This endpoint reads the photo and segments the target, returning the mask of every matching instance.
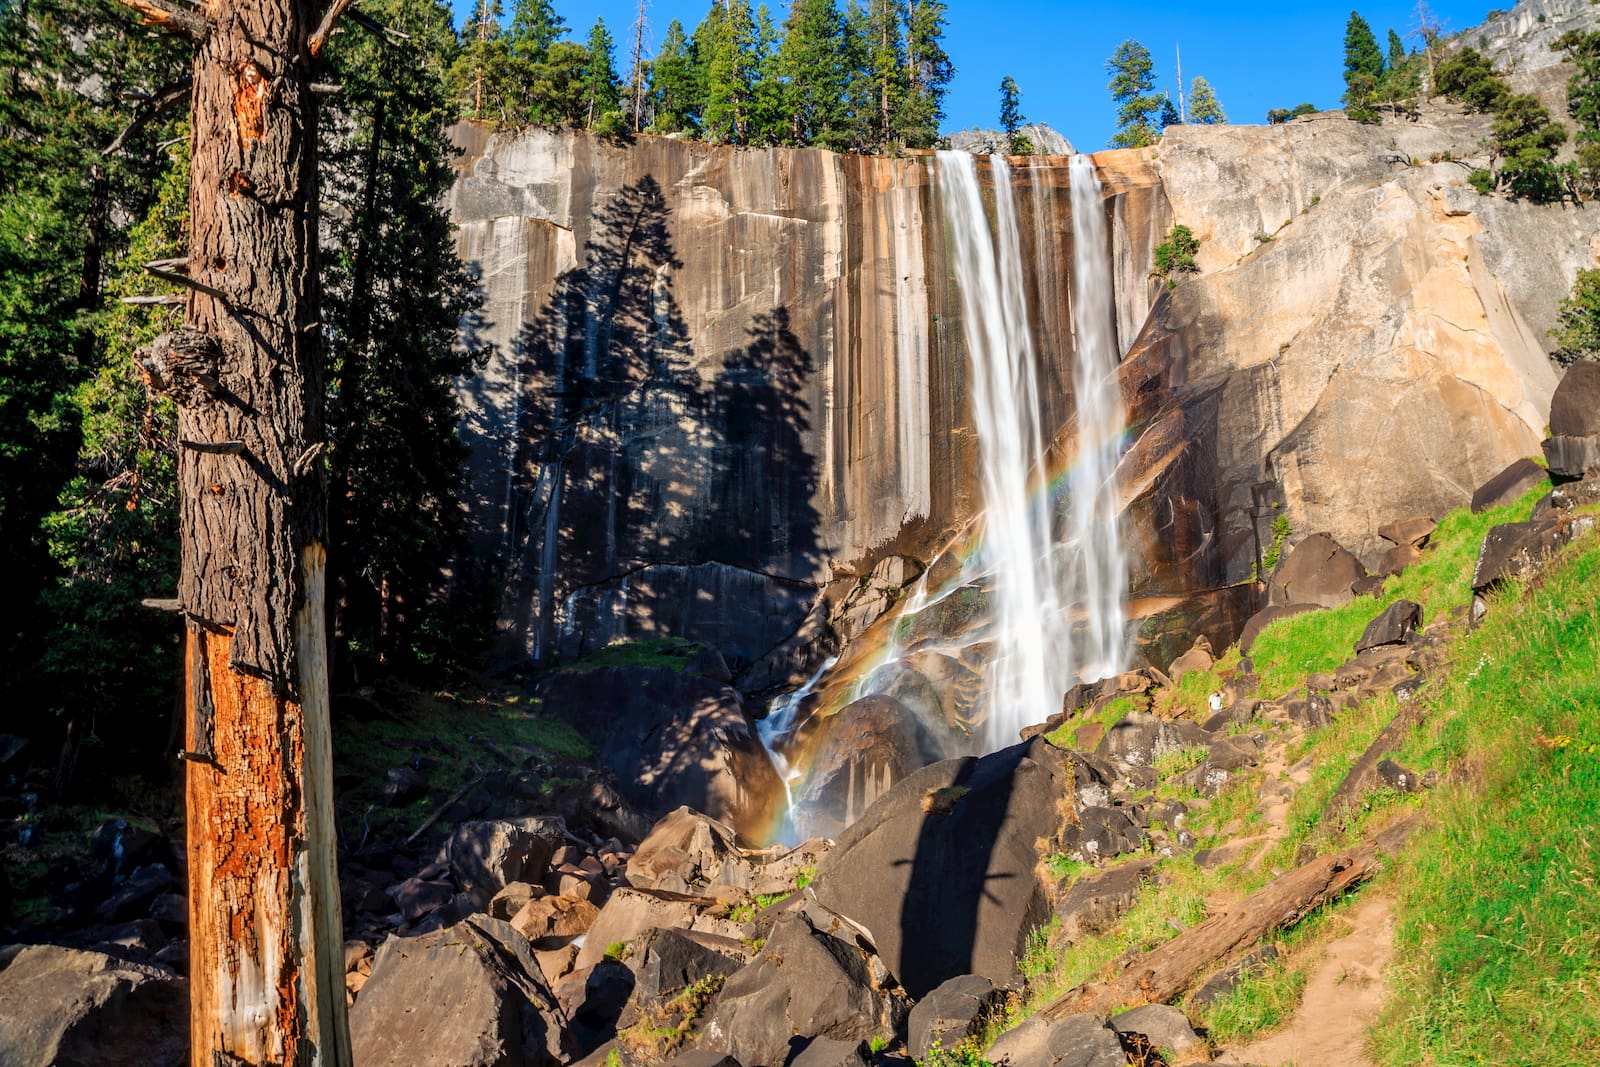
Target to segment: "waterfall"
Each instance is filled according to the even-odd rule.
[[[982,563],[991,592],[991,612],[986,751],[1014,742],[1019,727],[1043,719],[1060,692],[1057,651],[1066,644],[1065,617],[1056,598],[1057,585],[1047,498],[1029,496],[1033,472],[1042,468],[1043,434],[1040,425],[1037,366],[1022,278],[1020,242],[1009,166],[1001,156],[992,157],[996,225],[992,234],[972,154],[948,150],[938,154],[941,194],[949,225],[954,267],[962,301],[964,332],[971,370],[972,411],[979,440],[984,509]]]
[[[1126,654],[1124,594],[1128,571],[1118,527],[1120,505],[1114,476],[1124,418],[1115,376],[1118,360],[1109,244],[1100,185],[1089,157],[1074,156],[1070,168],[1074,231],[1072,275],[1077,452],[1065,486],[1064,514],[1056,515],[1047,475],[1039,371],[1022,273],[1023,259],[1010,165],[993,156],[994,222],[992,230],[971,154],[942,151],[938,165],[970,365],[973,418],[979,439],[984,508],[980,570],[990,594],[987,714],[983,749],[992,750],[1015,742],[1020,729],[1054,714],[1065,689],[1079,679],[1094,680],[1122,669]]]
[[[1068,528],[1064,547],[1065,599],[1083,612],[1083,621],[1071,646],[1075,654],[1074,673],[1087,681],[1102,678],[1125,669],[1127,663],[1126,602],[1129,568],[1120,528],[1120,498],[1115,476],[1126,415],[1115,373],[1119,364],[1112,255],[1101,184],[1089,156],[1075,155],[1070,164],[1071,203],[1074,228],[1072,291],[1075,341],[1074,386],[1077,432],[1077,457],[1069,487]]]
[[[1062,694],[1077,681],[1091,681],[1125,670],[1128,653],[1125,595],[1129,571],[1120,533],[1120,500],[1115,478],[1125,418],[1117,378],[1118,352],[1111,247],[1102,190],[1091,158],[1075,155],[1069,166],[1074,255],[1070,267],[1074,431],[1066,470],[1051,469],[1048,448],[1060,427],[1045,417],[1048,405],[1041,386],[1050,381],[1031,328],[1023,248],[1010,164],[1003,157],[991,157],[993,208],[986,205],[976,160],[969,152],[939,151],[934,163],[969,364],[970,407],[979,445],[980,484],[984,496],[978,547],[953,575],[930,584],[933,572],[924,572],[898,609],[900,625],[890,629],[880,654],[856,678],[845,702],[880,692],[909,702],[908,713],[955,733],[958,720],[977,724],[969,745],[952,745],[987,753],[1017,742],[1019,731],[1059,711]],[[787,788],[799,777],[790,771],[785,742],[795,735],[804,703],[822,684],[838,657],[830,658],[797,692],[775,702],[759,727]],[[1037,169],[1032,175],[1035,270],[1065,270],[1052,260],[1051,228],[1041,215],[1052,199]],[[912,713],[915,685],[906,688],[907,677],[942,678],[952,700]],[[951,678],[974,666],[983,673],[971,720],[961,714]],[[946,628],[949,618],[965,619],[958,605],[972,595],[984,606],[978,619]],[[903,342],[897,352],[903,377],[916,381],[904,354],[918,349]],[[790,813],[781,833],[791,840],[805,813]]]

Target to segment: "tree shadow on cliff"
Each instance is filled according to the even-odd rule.
[[[515,640],[531,635],[535,661],[582,653],[586,630],[682,636],[668,619],[632,610],[618,580],[658,564],[688,567],[713,561],[759,570],[777,551],[786,560],[815,556],[814,466],[804,447],[806,406],[802,394],[812,361],[789,328],[784,308],[758,317],[747,344],[726,356],[721,373],[708,385],[693,362],[691,338],[672,292],[672,274],[682,265],[672,246],[667,205],[656,180],[647,177],[618,191],[595,213],[579,265],[558,277],[549,302],[518,336],[513,377],[519,401],[509,475],[509,544],[504,611]],[[679,574],[668,615],[681,619],[714,611],[706,588]],[[558,641],[562,622],[577,612],[589,622]]]

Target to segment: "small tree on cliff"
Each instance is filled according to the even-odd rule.
[[[160,268],[162,278],[186,288],[184,327],[160,336],[138,354],[153,392],[173,398],[177,409],[180,557],[179,605],[186,624],[188,892],[191,990],[191,1063],[349,1064],[334,835],[325,617],[326,503],[319,296],[315,258],[318,229],[313,64],[350,0],[218,3],[199,11],[158,0],[119,0],[146,22],[193,42],[188,248],[183,263]]]
[[[1191,123],[1202,125],[1222,125],[1228,122],[1221,104],[1209,82],[1203,77],[1197,76],[1192,83],[1189,99],[1189,117]]]
[[[1117,117],[1118,129],[1111,142],[1114,147],[1125,148],[1147,146],[1154,143],[1157,135],[1157,119],[1163,103],[1163,95],[1154,92],[1155,80],[1151,55],[1142,44],[1130,39],[1121,44],[1107,62],[1106,66],[1113,76],[1108,87],[1118,107]]]
[[[1569,365],[1580,360],[1600,361],[1600,269],[1579,270],[1570,294],[1562,300],[1558,316],[1558,326],[1550,331],[1550,336],[1558,343],[1552,357],[1559,363]]]
[[[1020,111],[1020,92],[1013,78],[1007,74],[1002,80],[1000,87],[1000,124],[1007,141],[1007,152],[1012,155],[1031,155],[1035,149],[1030,139],[1020,131],[1027,121]]]

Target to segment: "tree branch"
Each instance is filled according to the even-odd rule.
[[[118,3],[140,16],[143,24],[150,25],[184,36],[197,43],[204,41],[211,29],[211,21],[197,12],[175,8],[163,0],[117,0]]]
[[[189,95],[192,81],[191,77],[184,76],[159,89],[144,101],[128,125],[102,153],[107,156],[116,154],[124,148],[128,139],[145,126],[152,119]]]
[[[349,9],[344,16],[350,21],[374,35],[384,39],[389,43],[393,43],[412,39],[410,35],[382,24],[368,16],[354,9]]]
[[[308,40],[308,50],[314,57],[326,43],[332,32],[334,24],[350,5],[353,0],[331,0],[322,19]]]

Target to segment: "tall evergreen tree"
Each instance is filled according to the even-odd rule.
[[[651,128],[658,133],[697,132],[700,92],[689,49],[689,40],[680,21],[674,19],[669,23],[659,51],[650,68],[650,89],[654,116]]]
[[[322,161],[324,200],[342,209],[332,214],[333,254],[325,258],[324,311],[329,339],[330,518],[340,551],[331,558],[333,635],[341,644],[344,677],[363,664],[402,669],[435,664],[463,653],[458,637],[478,619],[443,586],[440,570],[465,536],[461,499],[465,453],[457,434],[456,379],[470,372],[479,353],[458,345],[458,324],[479,305],[475,284],[454,252],[453,226],[441,204],[454,178],[446,127],[452,118],[445,78],[454,48],[448,8],[432,0],[366,0],[366,11],[408,38],[384,44],[361,32],[336,37],[328,56],[332,74],[345,88],[334,100]]]
[[[1556,47],[1563,49],[1574,68],[1567,85],[1568,113],[1576,124],[1577,161],[1584,193],[1591,196],[1600,190],[1600,32],[1571,31],[1556,42]]]
[[[1210,83],[1202,76],[1197,76],[1192,80],[1189,98],[1189,118],[1192,123],[1200,125],[1219,125],[1227,123],[1226,115]]]
[[[625,131],[626,125],[622,115],[619,81],[615,66],[613,40],[602,19],[597,19],[589,35],[586,50],[587,55],[583,86],[586,127],[606,135],[616,135]]]
[[[523,120],[519,112],[516,92],[509,45],[500,25],[503,12],[500,0],[475,0],[472,14],[461,27],[459,52],[450,72],[450,88],[461,103],[463,113],[468,117],[500,123],[514,123]]]
[[[1352,11],[1347,22],[1344,45],[1344,78],[1346,89],[1343,99],[1349,117],[1358,121],[1375,121],[1378,115],[1373,107],[1385,69],[1384,56],[1370,26],[1358,12]]]
[[[873,151],[883,151],[895,143],[895,118],[905,98],[907,85],[904,40],[900,18],[899,0],[869,0],[867,11],[867,76],[872,95],[872,117],[867,130],[867,142]]]
[[[565,22],[556,12],[550,0],[515,0],[508,40],[511,54],[522,60],[535,63],[543,62],[547,57],[551,46],[565,35],[567,27]]]
[[[844,20],[834,0],[793,0],[778,56],[778,70],[783,81],[786,127],[782,141],[795,146],[812,145],[842,152],[851,146],[850,117],[847,104],[848,81]]]
[[[133,605],[115,620],[98,608],[109,601],[97,598],[81,615],[41,613],[37,600],[76,580],[78,533],[51,519],[63,490],[74,500],[70,478],[115,480],[114,462],[79,467],[81,437],[105,420],[85,391],[118,356],[103,344],[107,276],[121,271],[127,220],[144,218],[168,160],[155,144],[174,135],[171,114],[160,107],[187,99],[186,58],[173,42],[155,39],[100,3],[81,0],[32,0],[0,6],[0,485],[0,602],[13,608],[0,623],[0,703],[22,712],[12,718],[17,731],[48,737],[52,748],[67,736],[57,788],[69,786],[79,741],[96,736],[107,744],[100,750],[119,757],[164,738],[165,700],[112,708],[116,693],[163,691],[173,678],[159,656],[125,657],[119,626],[157,641],[148,616],[132,623]],[[72,686],[49,668],[49,652],[71,644],[86,655],[69,666]],[[151,584],[142,595],[159,595],[165,590]]]
[[[947,8],[943,0],[911,0],[907,13],[906,52],[909,80],[897,123],[896,136],[901,145],[911,148],[932,148],[940,141],[939,127],[944,118],[943,102],[955,69],[943,46],[943,35],[947,17]]]
[[[1154,92],[1155,80],[1153,62],[1149,52],[1141,43],[1130,39],[1121,44],[1107,62],[1106,66],[1113,76],[1108,86],[1118,107],[1117,117],[1118,129],[1111,142],[1114,147],[1142,147],[1154,143],[1163,96]]]
[[[1027,121],[1020,109],[1020,92],[1013,78],[1009,75],[1003,77],[1000,87],[1000,111],[999,118],[1002,132],[1007,140],[1007,153],[1013,155],[1032,155],[1034,148],[1031,139],[1021,132]]]
[[[706,73],[706,90],[702,130],[713,141],[743,143],[748,132],[756,74],[756,25],[748,0],[728,0],[716,3],[696,33],[696,42]],[[701,39],[709,28],[709,40]]]
[[[786,127],[786,88],[781,71],[780,55],[781,37],[767,4],[761,3],[755,11],[756,32],[753,64],[755,73],[746,143],[757,145],[773,145],[784,143]]]

